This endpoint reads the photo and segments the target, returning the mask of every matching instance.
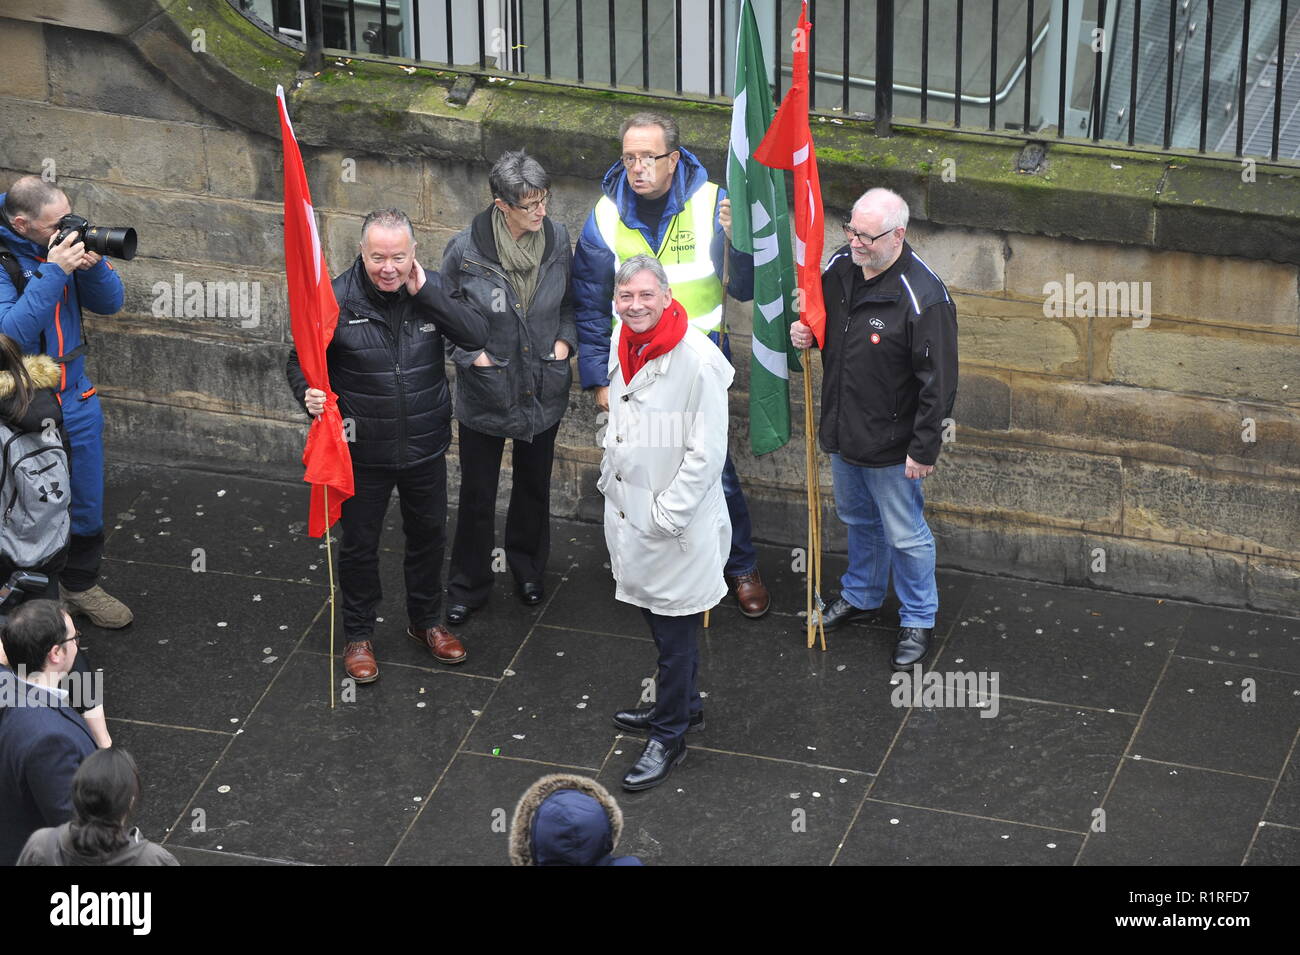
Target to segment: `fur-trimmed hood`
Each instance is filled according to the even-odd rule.
[[[23,363],[37,388],[58,388],[61,377],[59,365],[46,355],[31,355],[23,357]],[[6,371],[0,371],[0,400],[6,399],[13,395],[15,388],[13,375]]]
[[[511,864],[519,866],[549,865],[558,866],[640,865],[640,861],[632,857],[614,858],[612,852],[622,833],[623,819],[621,810],[609,792],[593,779],[571,774],[552,774],[541,778],[526,790],[516,807],[509,835],[509,853]]]

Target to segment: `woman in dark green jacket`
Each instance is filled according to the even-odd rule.
[[[550,180],[540,164],[520,150],[503,154],[489,173],[494,202],[450,241],[441,267],[444,281],[455,288],[489,320],[488,342],[482,351],[452,350],[456,368],[455,409],[462,476],[448,586],[447,623],[460,624],[487,602],[492,588],[496,493],[505,438],[512,439],[512,487],[504,540],[505,557],[523,604],[536,605],[544,598],[543,579],[550,548],[549,505],[554,446],[560,420],[567,409],[572,378],[570,359],[577,345],[570,286],[571,246],[566,228],[546,217]]]

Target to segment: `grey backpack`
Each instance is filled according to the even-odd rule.
[[[61,440],[47,441],[45,433],[16,431],[0,420],[0,447],[4,448],[0,462],[0,555],[18,568],[31,569],[38,568],[59,553],[68,544],[70,528],[70,482],[67,454]]]

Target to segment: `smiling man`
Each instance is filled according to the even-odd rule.
[[[443,290],[439,273],[425,270],[416,259],[416,244],[409,218],[399,209],[372,211],[364,220],[359,255],[351,267],[332,281],[339,308],[338,325],[327,352],[329,375],[348,434],[354,474],[355,495],[342,505],[339,571],[346,644],[344,654],[346,672],[358,683],[372,683],[379,675],[371,638],[382,593],[378,564],[379,540],[393,488],[398,490],[405,541],[407,636],[427,646],[437,661],[453,665],[467,658],[463,647],[440,622],[442,599],[441,572],[445,547],[446,499],[445,452],[450,441],[451,400],[444,368],[443,335],[463,349],[482,350],[487,338],[487,321],[475,310]],[[308,388],[294,350],[287,363],[287,376],[296,398],[313,417],[322,414],[327,397],[320,389]]]
[[[952,414],[958,379],[957,310],[943,283],[905,241],[910,212],[905,201],[890,190],[875,188],[859,197],[842,229],[848,243],[829,260],[821,278],[826,310],[820,443],[831,458],[837,516],[847,525],[849,558],[840,596],[824,611],[823,624],[828,631],[882,606],[891,574],[900,603],[900,630],[892,662],[894,670],[907,670],[927,657],[938,604],[935,542],[923,514],[922,480],[933,472],[941,450],[944,420]],[[791,342],[799,349],[815,344],[811,330],[801,320],[791,325]]]
[[[586,222],[573,257],[573,292],[579,340],[579,369],[583,388],[592,390],[597,408],[610,411],[605,365],[619,317],[612,305],[615,274],[621,264],[636,254],[650,255],[660,261],[691,326],[710,337],[730,362],[730,349],[724,321],[724,262],[730,257],[730,280],[725,292],[742,301],[753,297],[753,257],[730,246],[730,203],[723,188],[710,181],[701,160],[680,145],[677,123],[669,116],[640,112],[625,120],[620,131],[622,155],[602,179],[603,195]],[[762,617],[770,607],[770,595],[760,576],[747,502],[732,460],[727,454],[721,478],[733,532],[725,573],[734,584],[739,610],[748,618]]]
[[[610,414],[598,487],[605,497],[604,525],[617,599],[638,606],[649,625],[658,651],[656,702],[652,708],[621,711],[614,716],[615,725],[629,732],[648,732],[650,737],[640,758],[623,779],[623,788],[634,791],[658,786],[686,756],[685,733],[703,726],[702,701],[697,687],[698,640],[703,614],[726,594],[723,568],[731,543],[731,527],[720,478],[727,452],[728,407],[727,390],[735,372],[703,334],[690,326],[685,310],[674,298],[662,265],[651,255],[636,255],[624,262],[617,273],[614,304],[623,323],[608,365]]]

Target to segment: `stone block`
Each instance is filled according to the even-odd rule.
[[[314,150],[305,162],[313,203],[318,208],[363,216],[374,210],[394,207],[404,210],[416,223],[427,222],[427,203],[424,199],[427,175],[424,164],[417,160],[392,160],[354,151],[330,150]]]
[[[916,221],[908,226],[907,241],[930,269],[942,279],[950,291],[977,292],[1002,292],[1005,287],[1005,240],[999,235],[988,231],[939,226],[931,223]],[[837,244],[844,240],[837,227]]]
[[[931,505],[949,510],[995,517],[1008,521],[1019,521],[1103,532],[1119,532],[1122,518],[1121,495],[1122,484],[1121,461],[1116,457],[1082,454],[1046,449],[977,446],[962,440],[958,431],[958,440],[945,446],[939,467],[927,481],[926,496]]]
[[[284,369],[289,346],[239,341],[160,328],[148,332],[115,324],[98,329],[94,338],[93,373],[107,404],[117,399],[141,401],[223,415],[231,440],[238,441],[244,425],[265,417],[297,422],[305,431],[306,417],[291,396]],[[205,453],[196,441],[195,454]]]
[[[53,160],[56,179],[84,179],[102,183],[134,184],[148,188],[200,193],[205,187],[202,128],[188,124],[116,116],[108,123],[100,113],[0,99],[0,126],[7,131],[3,165],[40,173],[47,159]],[[192,158],[177,162],[179,156]]]
[[[958,433],[967,427],[982,432],[1008,431],[1011,421],[1012,391],[1007,379],[982,368],[977,367],[968,369],[959,369],[957,397],[952,416]]]
[[[1085,585],[1098,589],[1172,599],[1184,599],[1225,606],[1243,606],[1246,601],[1247,560],[1240,555],[1213,549],[1115,537],[1089,537],[1083,541],[1080,562],[1067,576],[1067,582]]]
[[[1284,482],[1145,463],[1132,463],[1124,469],[1124,534],[1131,537],[1152,539],[1249,554],[1293,559],[1295,554],[1296,529],[1300,527],[1300,499],[1294,482]]]
[[[48,100],[48,87],[45,28],[40,22],[29,22],[17,19],[0,19],[0,62],[5,63],[3,96],[20,99],[43,101]],[[6,9],[6,15],[13,16],[10,10]]]
[[[1066,284],[1068,275],[1073,275],[1075,283],[1150,282],[1150,293],[1144,296],[1153,314],[1207,322],[1265,328],[1294,334],[1300,331],[1300,300],[1297,293],[1297,267],[1265,261],[1150,249],[1106,242],[1085,242],[1043,236],[1011,235],[1006,239],[1012,253],[1006,263],[1007,290],[1014,295],[1045,299],[1049,282]]]
[[[1041,304],[1000,297],[956,294],[954,298],[957,310],[960,360],[964,363],[1007,369],[1081,377],[1086,374],[1088,322],[1080,319],[1050,319],[1045,317]]]
[[[118,397],[104,403],[106,455],[112,460],[175,466],[179,461],[192,468],[283,481],[301,481],[303,470],[301,462],[307,424],[215,412]]]
[[[68,0],[6,0],[4,12],[10,18],[53,24],[79,30],[118,35],[129,34],[158,12],[159,0]]]
[[[281,204],[283,200],[283,163],[280,143],[275,138],[207,127],[203,132],[207,192],[214,196]],[[312,192],[313,204],[319,211],[325,204]],[[304,149],[306,162],[312,152]]]
[[[1238,398],[1274,404],[1294,404],[1300,401],[1300,339],[1285,336],[1199,335],[1195,326],[1153,322],[1149,328],[1122,328],[1114,333],[1109,350],[1108,372],[1104,356],[1097,356],[1097,374],[1105,380],[1146,388]]]
[[[140,257],[130,262],[117,265],[125,285],[125,302],[119,317],[141,319],[144,329],[159,328],[186,333],[228,334],[245,339],[261,339],[279,342],[288,340],[289,315],[284,273],[214,267],[161,259]]]
[[[50,26],[46,28],[50,101],[58,105],[122,115],[198,124],[210,121],[169,79],[140,58],[128,41],[102,33],[89,32],[82,28],[68,29]]]
[[[1300,265],[1300,227],[1296,215],[1300,201],[1294,176],[1243,168],[1242,164],[1172,162],[1155,205],[1155,241],[1161,247],[1199,252],[1216,256],[1239,256]]]
[[[1270,610],[1294,615],[1300,607],[1300,562],[1275,560],[1251,556],[1248,561],[1247,583],[1249,590],[1249,606],[1262,610]]]
[[[1129,387],[1015,375],[1012,380],[1011,429],[1026,440],[1066,441],[1075,448],[1190,465],[1199,464],[1248,473],[1272,470],[1300,475],[1300,419],[1283,409],[1206,397],[1143,390]],[[1254,422],[1254,441],[1243,441],[1247,417]]]

